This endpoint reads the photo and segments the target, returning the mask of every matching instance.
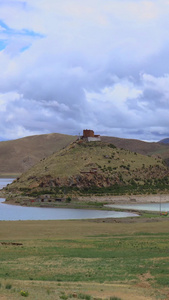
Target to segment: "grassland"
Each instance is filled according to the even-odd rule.
[[[75,297],[79,299],[84,299],[88,300],[92,299],[120,299],[125,300],[134,299],[138,300],[149,299],[168,299],[169,287],[169,244],[168,219],[160,222],[142,223],[113,223],[90,221],[36,221],[0,222],[0,296],[4,299],[22,299],[21,290],[27,293],[28,299],[67,299]]]

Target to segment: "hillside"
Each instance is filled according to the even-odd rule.
[[[103,142],[111,143],[115,145],[115,146],[119,148],[123,148],[130,151],[139,153],[145,155],[152,155],[157,157],[159,156],[164,160],[169,159],[169,144],[165,143],[157,142],[145,142],[140,140],[132,139],[119,138],[115,137],[111,137],[103,136],[102,139]]]
[[[169,144],[169,138],[167,138],[160,140],[159,143],[164,144]]]
[[[15,140],[0,142],[0,175],[4,177],[7,173],[15,176],[15,174],[21,174],[34,165],[42,159],[63,148],[76,139],[76,137],[57,133],[52,133],[54,134],[50,134],[31,136]]]
[[[140,140],[132,139],[119,138],[115,137],[111,137],[103,136],[102,139],[103,142],[112,143],[117,147],[119,148],[123,148],[130,151],[139,153],[145,155],[153,155],[157,154],[162,155],[167,152],[169,156],[169,148],[167,145],[161,144],[158,142],[145,142]]]
[[[112,144],[100,142],[89,142],[75,141],[64,149],[43,160],[29,170],[8,187],[8,191],[17,191],[28,193],[48,193],[46,192],[54,193],[65,187],[71,190],[75,189],[80,191],[98,188],[100,189],[114,186],[118,187],[121,186],[138,186],[142,189],[143,185],[157,185],[158,182],[166,181],[169,173],[168,169],[163,163],[161,159],[141,155],[127,150],[116,148]]]

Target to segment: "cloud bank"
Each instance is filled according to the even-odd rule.
[[[14,139],[29,135],[55,132],[78,135],[84,128],[93,129],[96,133],[127,138],[133,138],[151,141],[156,141],[169,136],[169,63],[168,59],[169,45],[169,19],[169,0],[141,0],[137,1],[131,0],[88,0],[84,1],[74,0],[24,0],[0,0],[0,130],[0,140]]]

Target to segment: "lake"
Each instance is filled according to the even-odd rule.
[[[107,211],[95,210],[77,209],[55,208],[48,208],[30,207],[26,207],[11,205],[3,203],[2,202],[6,200],[4,198],[0,198],[0,220],[10,221],[25,220],[61,220],[82,219],[86,219],[109,218],[116,218],[133,217],[138,216],[137,214],[126,212]],[[0,188],[6,187],[5,186],[9,183],[10,183],[15,179],[9,178],[0,178]]]
[[[8,185],[6,184],[9,184],[13,182],[14,178],[0,178],[0,189],[1,189],[6,186]]]

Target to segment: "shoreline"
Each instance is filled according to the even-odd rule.
[[[44,207],[49,207],[54,208],[58,207],[63,208],[79,208],[79,206],[83,209],[89,208],[94,209],[104,209],[104,205],[113,205],[113,204],[117,205],[138,204],[165,203],[169,203],[169,194],[141,195],[125,195],[115,196],[111,195],[99,196],[94,195],[90,196],[80,196],[75,198],[69,203],[64,202],[64,201],[59,203],[53,202],[39,203],[41,205],[35,205],[39,204],[35,202],[34,201],[32,206],[31,203],[32,198],[27,200],[29,201],[26,203],[15,202],[15,195],[13,199],[8,199],[6,202],[7,193],[5,193],[1,189],[0,194],[0,198],[3,198],[4,200],[2,203],[6,204],[19,206]],[[99,206],[100,203],[100,208]]]
[[[156,203],[160,203],[158,202],[164,203],[168,203],[169,201],[169,194],[154,194],[156,195],[150,194],[152,195],[132,195],[110,196],[95,196],[83,197],[85,196],[78,197],[79,202],[80,201],[84,201],[88,199],[91,203],[97,203],[106,202],[106,204],[137,204]]]
[[[136,195],[128,196],[130,195],[112,196],[95,196],[85,197],[83,196],[76,198],[76,202],[68,203],[70,204],[64,203],[56,205],[52,205],[50,202],[49,205],[40,205],[40,207],[49,208],[56,208],[81,209],[107,210],[111,210],[129,212],[138,214],[138,216],[127,217],[117,218],[116,217],[106,218],[83,219],[80,221],[84,221],[100,223],[127,223],[125,224],[134,223],[143,223],[169,221],[165,216],[158,216],[158,212],[149,211],[145,211],[139,210],[135,208],[131,209],[119,208],[120,209],[107,207],[106,208],[105,204],[138,204],[159,203],[161,199],[161,203],[169,203],[169,194],[158,194],[154,195]],[[24,205],[19,203],[15,203],[13,200],[5,201],[5,196],[7,195],[2,194],[0,190],[0,197],[4,199],[3,204],[6,204],[18,206],[33,207],[38,207],[33,205]],[[100,208],[98,205],[100,202]],[[149,216],[145,215],[148,214]]]

